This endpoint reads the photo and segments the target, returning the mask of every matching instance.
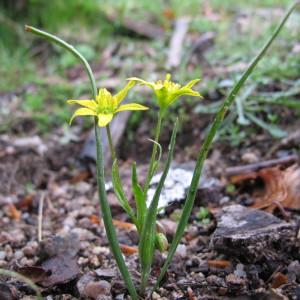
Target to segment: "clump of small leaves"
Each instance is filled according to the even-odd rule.
[[[139,295],[144,296],[151,270],[155,249],[162,251],[168,250],[168,254],[156,283],[152,291],[158,287],[166,272],[184,232],[192,210],[204,162],[217,132],[237,94],[253,71],[279,33],[294,9],[299,2],[296,2],[288,11],[278,27],[265,45],[251,63],[240,79],[233,88],[219,109],[199,152],[194,172],[175,234],[170,246],[164,234],[158,230],[157,221],[159,199],[171,164],[179,121],[175,121],[168,149],[168,155],[163,167],[163,172],[149,206],[146,205],[147,194],[151,180],[158,168],[161,156],[161,148],[159,141],[164,119],[172,105],[181,95],[201,97],[197,91],[193,90],[193,86],[200,81],[196,78],[183,86],[170,80],[172,75],[167,74],[164,80],[151,82],[135,77],[129,78],[126,86],[114,96],[104,88],[97,90],[94,75],[86,59],[72,46],[55,36],[30,26],[26,26],[26,31],[36,34],[64,48],[80,60],[88,74],[91,84],[92,98],[85,100],[67,100],[71,104],[76,104],[80,106],[75,112],[71,120],[79,116],[93,116],[97,149],[97,178],[101,210],[108,240],[117,264],[124,281],[133,300],[139,299]],[[132,190],[136,204],[135,209],[131,207],[125,194],[123,185],[120,179],[117,156],[113,144],[109,125],[115,114],[119,113],[125,110],[147,110],[148,108],[137,103],[121,104],[128,91],[138,84],[147,86],[151,88],[157,100],[158,109],[157,122],[147,176],[143,185],[139,182],[135,163],[132,167]],[[100,127],[105,127],[113,160],[112,167],[112,174],[114,191],[121,205],[136,226],[139,236],[139,253],[141,277],[139,293],[134,284],[129,271],[126,265],[118,242],[109,204],[108,204],[105,186],[103,151]],[[206,219],[208,215],[203,208],[200,217]]]
[[[203,225],[209,224],[210,220],[210,213],[208,209],[204,207],[200,207],[198,214],[197,212],[197,217]]]

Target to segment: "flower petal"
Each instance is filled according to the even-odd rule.
[[[88,108],[80,108],[76,110],[70,120],[69,124],[71,124],[74,118],[78,116],[94,116],[97,114],[94,111]]]
[[[192,90],[193,89],[182,87],[184,88],[182,88],[172,94],[177,97],[183,95],[193,96],[198,97],[202,97],[199,92]]]
[[[141,85],[146,85],[154,89],[155,85],[155,83],[146,81],[142,79],[135,77],[130,77],[132,78],[127,78],[127,80],[133,81],[139,83]]]
[[[112,96],[110,92],[107,89],[103,88],[101,89],[99,89],[98,96],[96,98],[98,105],[100,105],[102,107],[109,107],[112,103]]]
[[[116,113],[121,111],[132,110],[145,110],[149,109],[149,108],[140,104],[134,103],[128,103],[130,104],[125,104],[120,106],[116,111]]]
[[[97,115],[98,119],[98,126],[103,127],[104,127],[112,120],[113,116],[112,112],[111,114],[99,114]]]
[[[127,85],[120,91],[115,95],[112,97],[117,100],[117,104],[118,104],[123,101],[123,100],[126,96],[128,92],[136,83],[135,81],[129,81]]]
[[[67,100],[67,103],[70,104],[78,104],[84,107],[92,109],[96,109],[97,105],[97,103],[93,100]]]
[[[195,80],[191,80],[189,83],[182,87],[182,88],[186,88],[190,89],[201,80],[199,79],[193,79]]]

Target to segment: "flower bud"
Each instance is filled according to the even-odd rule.
[[[156,238],[156,244],[157,248],[160,252],[164,252],[168,250],[169,246],[168,240],[167,240],[166,236],[162,233],[157,233]]]

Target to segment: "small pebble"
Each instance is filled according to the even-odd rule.
[[[84,295],[93,299],[101,299],[100,296],[106,296],[110,295],[111,285],[110,283],[104,280],[100,280],[102,281],[92,282],[90,282],[85,286],[84,291]]]
[[[0,260],[4,260],[6,256],[6,252],[4,251],[0,251]]]

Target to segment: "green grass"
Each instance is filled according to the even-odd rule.
[[[75,98],[81,97],[88,93],[85,82],[80,80],[72,91],[65,71],[79,64],[74,58],[56,47],[51,46],[23,33],[23,24],[27,23],[57,34],[76,46],[96,68],[104,48],[113,43],[120,43],[119,53],[108,61],[105,71],[98,74],[98,82],[108,78],[112,75],[124,79],[129,76],[140,76],[149,79],[153,78],[153,72],[164,73],[164,65],[166,60],[168,41],[171,34],[173,18],[189,15],[192,19],[190,29],[195,36],[208,31],[218,32],[214,47],[204,54],[212,69],[216,66],[226,68],[239,63],[247,63],[271,32],[278,21],[278,17],[271,13],[257,15],[255,10],[259,8],[285,8],[292,2],[288,0],[253,0],[249,1],[221,0],[213,0],[209,1],[197,0],[181,1],[147,0],[104,0],[99,4],[92,0],[61,1],[57,0],[45,2],[40,0],[30,0],[27,9],[17,10],[11,3],[5,7],[6,14],[0,14],[0,93],[8,93],[17,92],[21,108],[36,115],[37,127],[61,126],[70,114],[70,109],[65,107],[64,100],[70,97]],[[300,74],[300,58],[289,54],[300,33],[299,18],[295,16],[290,19],[295,23],[284,30],[279,39],[272,48],[272,53],[263,60],[252,78],[253,82],[266,83],[296,79]],[[134,39],[118,31],[125,17],[139,21],[153,22],[166,30],[166,35],[164,39],[146,40]],[[223,79],[236,80],[241,72],[233,71],[228,74],[216,74],[212,77],[204,77],[200,86],[203,94],[219,89]],[[186,73],[184,64],[181,71],[174,74],[175,79],[185,82],[192,78],[202,76],[201,66],[194,66]],[[235,19],[243,10],[249,13],[248,21],[251,26],[246,27],[241,31]],[[104,15],[108,12],[115,12],[119,17],[115,23],[108,22]],[[209,3],[212,13],[219,17],[218,21],[213,21],[207,13],[204,3]],[[26,93],[26,86],[34,84],[35,88],[28,96]],[[52,77],[62,78],[61,83],[53,83]],[[186,43],[185,52],[192,46]],[[233,132],[239,135],[238,125]],[[153,55],[145,54],[150,49]],[[135,70],[132,66],[143,66]],[[114,71],[107,73],[107,69]],[[45,103],[47,108],[44,113]],[[170,120],[175,118],[171,115]]]

